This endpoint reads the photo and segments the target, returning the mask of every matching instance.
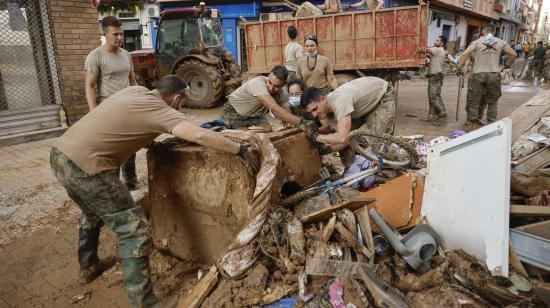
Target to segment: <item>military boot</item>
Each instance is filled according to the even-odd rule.
[[[433,122],[438,120],[437,116],[435,115],[429,115],[425,118],[420,119],[420,121],[425,122]]]
[[[100,228],[96,228],[94,229],[79,229],[78,251],[78,255],[80,267],[80,284],[88,284],[100,276],[104,272],[116,264],[118,258],[114,257],[109,257],[99,261],[98,255],[98,251]]]
[[[124,276],[124,287],[129,298],[132,307],[154,307],[158,305],[159,301],[154,295],[152,286],[150,269],[149,266],[149,258],[146,256],[143,257],[127,258],[122,259],[122,265]]]
[[[432,123],[433,125],[438,126],[442,126],[446,124],[447,122],[447,116],[445,115],[441,117],[439,117],[434,121]]]
[[[124,275],[124,286],[132,307],[150,307],[158,302],[157,298],[153,295],[148,255],[151,249],[151,243],[149,235],[149,223],[140,206],[129,209],[101,216],[101,218],[105,225],[116,233],[122,261],[121,263]]]
[[[465,123],[465,130],[466,132],[470,132],[475,130],[479,128],[479,124],[473,121],[469,121]]]

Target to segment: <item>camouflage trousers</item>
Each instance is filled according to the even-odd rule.
[[[487,108],[487,104],[484,96],[483,95],[478,109],[478,119],[481,120],[482,120],[485,112]],[[470,77],[468,80],[466,102],[465,110],[468,111],[469,106],[468,104],[470,101],[469,96],[470,98],[470,86],[471,82],[470,82],[472,78]]]
[[[493,73],[477,73],[472,75],[468,84],[468,91],[466,108],[467,114],[467,122],[476,122],[483,107],[482,102],[485,102],[487,106],[487,119],[490,123],[496,121],[497,117],[497,103],[502,94],[500,80],[501,78],[499,72]]]
[[[363,117],[355,119],[352,119],[352,130],[368,130],[383,134],[394,134],[394,124],[396,108],[396,100],[394,88],[388,83],[388,89],[378,104],[373,110]],[[351,166],[355,159],[353,151],[352,151],[349,146],[340,151],[339,151],[342,162],[346,169]]]
[[[149,223],[141,208],[136,206],[130,194],[120,180],[116,169],[93,176],[89,176],[64,154],[53,147],[50,154],[50,165],[55,176],[64,187],[69,197],[78,205],[82,212],[78,224],[80,229],[98,229],[105,225],[116,234],[120,250],[122,259],[148,256],[151,248],[151,243],[149,231]]]
[[[352,130],[358,129],[363,130],[370,130],[378,133],[393,134],[396,108],[396,100],[394,88],[388,83],[388,89],[374,109],[363,117],[356,119],[352,119]]]
[[[534,77],[543,77],[544,64],[544,60],[542,59],[531,59],[529,62],[529,69],[533,71],[534,75]]]
[[[446,111],[441,96],[441,89],[443,84],[444,76],[441,72],[440,74],[433,74],[428,76],[428,88],[429,110],[429,116],[435,116],[433,117],[443,118],[447,117]]]
[[[227,101],[224,105],[220,119],[224,121],[225,123],[230,125],[234,128],[248,127],[253,126],[260,126],[269,124],[266,118],[262,116],[263,117],[246,117],[238,114],[234,107]]]

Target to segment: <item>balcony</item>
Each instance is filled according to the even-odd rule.
[[[499,12],[504,11],[504,7],[501,3],[496,3],[496,0],[431,0],[429,4],[436,6],[440,6],[447,9],[454,10],[465,13],[465,14],[474,16],[490,18],[496,20],[500,18]],[[497,11],[499,9],[502,11]]]

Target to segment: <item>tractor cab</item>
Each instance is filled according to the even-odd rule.
[[[219,50],[223,48],[223,32],[218,10],[204,7],[197,7],[193,8],[184,8],[168,9],[162,12],[159,25],[156,46],[157,64],[160,77],[171,73],[173,68],[174,63],[184,55],[200,53],[201,48],[206,48],[213,51]]]
[[[183,102],[184,106],[192,108],[206,108],[214,106],[223,101],[225,97],[241,85],[242,78],[240,68],[228,54],[223,46],[223,33],[219,10],[207,7],[202,1],[200,7],[186,8],[166,8],[161,12],[155,49],[135,51],[131,53],[134,65],[134,71],[139,83],[152,89],[162,77],[171,74],[179,75],[191,89]]]

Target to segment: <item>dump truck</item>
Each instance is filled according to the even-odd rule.
[[[135,51],[131,52],[137,82],[152,89],[162,77],[171,74],[179,75],[190,86],[190,92],[183,102],[184,106],[192,108],[206,108],[215,106],[234,90],[241,85],[241,72],[239,67],[223,46],[224,42],[219,10],[207,7],[202,3],[199,7],[185,8],[172,8],[163,10],[160,14],[160,20],[155,48]]]
[[[299,37],[303,37],[308,34],[317,34],[319,41],[318,47],[319,53],[329,58],[339,84],[363,76],[379,76],[391,81],[395,80],[401,70],[418,70],[426,65],[425,54],[416,52],[418,48],[427,46],[428,22],[429,9],[425,3],[420,5],[377,10],[351,11],[336,14],[271,21],[250,22],[245,24],[245,32],[248,72],[254,74],[268,74],[273,66],[284,63],[284,48],[289,41],[286,29],[293,24],[298,30]]]

